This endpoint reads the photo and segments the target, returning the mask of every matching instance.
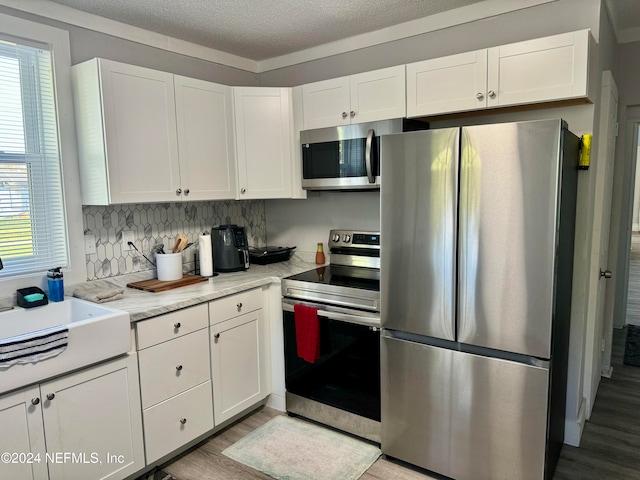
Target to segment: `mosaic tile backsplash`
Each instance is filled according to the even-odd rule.
[[[266,245],[266,221],[264,200],[254,201],[219,201],[184,203],[131,204],[105,206],[83,206],[84,234],[95,234],[96,246],[96,254],[86,254],[87,270],[87,280],[93,280],[155,269],[142,255],[143,254],[155,261],[151,252],[155,245],[163,244],[166,251],[173,247],[177,235],[183,232],[194,245],[183,253],[183,261],[185,273],[195,270],[194,256],[197,252],[198,236],[213,226],[221,224],[235,224],[246,227],[249,245],[262,246]],[[130,230],[134,232],[134,244],[141,253],[134,250],[124,251],[121,244],[123,230]]]

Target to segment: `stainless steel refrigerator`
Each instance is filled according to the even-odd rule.
[[[382,453],[455,479],[551,479],[563,441],[573,257],[579,139],[569,132],[561,119],[518,123],[471,126],[382,136],[380,140],[381,164],[381,277]]]

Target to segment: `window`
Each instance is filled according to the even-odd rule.
[[[52,55],[48,46],[0,36],[0,255],[5,269],[0,271],[0,276],[12,276],[40,272],[56,266],[68,267],[69,261],[66,234],[65,215],[53,74]]]

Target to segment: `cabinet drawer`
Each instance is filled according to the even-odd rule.
[[[143,409],[158,403],[210,379],[209,337],[207,328],[152,347],[139,352],[140,378],[142,405]]]
[[[155,461],[210,430],[213,428],[213,415],[211,381],[204,383],[155,406],[143,411],[147,465]]]
[[[208,314],[207,303],[163,315],[142,321],[136,323],[137,339],[137,348],[140,350],[190,333],[201,329],[208,326]]]
[[[243,292],[210,302],[210,324],[213,325],[237,316],[262,308],[263,304],[263,297],[261,288]]]

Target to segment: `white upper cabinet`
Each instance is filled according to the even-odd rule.
[[[83,204],[108,204],[234,198],[236,185],[231,94],[230,87],[178,76],[168,73],[101,59],[93,59],[73,67],[74,89]]]
[[[415,63],[407,65],[407,116],[411,117],[449,112],[473,110],[486,108],[487,62],[487,50],[479,50]]]
[[[73,67],[74,90],[83,204],[99,204],[167,201],[176,199],[176,191],[180,186],[173,78],[172,74],[101,59],[93,59]]]
[[[586,97],[590,94],[588,90],[589,52],[590,34],[588,30],[578,31],[491,48],[488,51],[488,107],[523,104]]]
[[[175,96],[181,186],[184,198],[191,200],[211,200],[236,198],[236,176],[232,92],[231,87],[181,76],[174,76]]]
[[[407,117],[414,117],[507,106],[547,102],[588,97],[589,50],[592,39],[587,29],[553,36],[419,62],[407,65]]]
[[[387,119],[404,117],[406,113],[405,84],[405,65],[392,67],[360,74],[302,85],[304,129],[310,129],[376,121]]]
[[[238,199],[290,198],[292,195],[292,134],[293,130],[292,107],[292,94],[290,88],[233,87],[236,136],[236,148],[238,172]]]

